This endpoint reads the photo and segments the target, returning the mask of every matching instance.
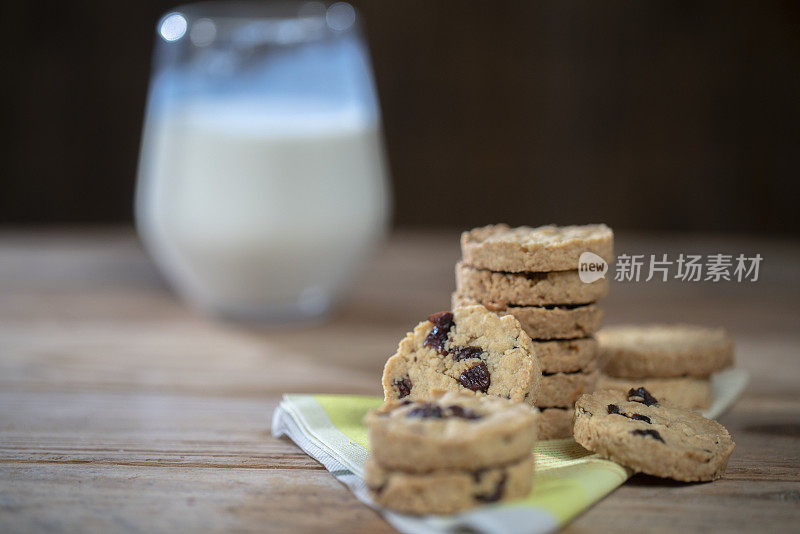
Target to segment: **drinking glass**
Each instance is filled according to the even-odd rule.
[[[319,317],[340,301],[387,226],[390,196],[381,132],[380,114],[366,45],[360,31],[358,15],[349,4],[204,2],[177,7],[159,20],[137,180],[136,226],[148,252],[170,284],[187,300],[208,313],[239,319],[281,321]]]

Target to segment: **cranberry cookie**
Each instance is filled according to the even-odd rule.
[[[408,473],[403,471],[389,470],[381,466],[371,457],[367,459],[365,467],[365,481],[375,502],[388,508],[410,514],[449,514],[468,509],[483,504],[524,497],[528,495],[532,487],[534,463],[532,455],[528,455],[514,462],[483,469],[445,470],[437,470],[424,473]]]
[[[501,315],[509,314],[516,317],[528,335],[535,340],[545,340],[583,338],[596,332],[600,327],[602,320],[603,313],[600,307],[593,303],[589,304],[533,306],[524,306],[509,304],[502,302],[482,301],[456,293],[452,294],[452,307],[458,307],[481,304],[488,309]]]
[[[634,379],[614,378],[601,374],[596,385],[596,391],[607,389],[626,392],[633,388],[643,386],[664,404],[687,409],[704,409],[711,406],[713,399],[713,393],[711,383],[709,379],[687,377],[669,378],[654,378]]]
[[[592,337],[585,338],[545,341],[534,341],[533,346],[541,365],[543,373],[570,373],[579,371],[590,372],[598,369],[598,359],[599,347],[597,341]]]
[[[605,277],[588,284],[581,281],[577,270],[552,272],[526,272],[522,273],[496,272],[470,266],[463,262],[456,264],[456,287],[458,293],[482,302],[507,303],[522,306],[534,306],[588,304],[606,296],[608,292],[608,281]]]
[[[540,413],[538,419],[538,440],[544,440],[570,438],[572,437],[572,423],[574,411],[574,406],[568,407],[553,407],[540,409]]]
[[[592,252],[600,256],[609,264],[613,259],[613,231],[604,224],[559,227],[552,225],[533,228],[525,226],[514,228],[504,224],[498,224],[478,228],[462,233],[461,240],[462,253],[465,263],[480,268],[497,271],[522,272],[528,271],[539,272],[575,270],[578,266],[580,255],[585,252]]]
[[[530,454],[536,442],[537,410],[524,403],[518,403],[495,397],[480,398],[462,393],[447,393],[428,401],[392,401],[377,411],[370,412],[364,420],[368,428],[371,455],[384,468],[409,472],[423,472],[441,469],[453,469],[472,470],[515,461]]]
[[[723,329],[707,328],[688,325],[650,325],[640,326],[632,325],[605,328],[597,334],[606,375],[622,378],[663,378],[687,376],[704,378],[733,364],[733,342]]]
[[[598,371],[583,372],[583,371],[567,373],[544,373],[536,405],[540,407],[571,407],[580,395],[593,392],[599,375]]]
[[[538,360],[533,352],[531,340],[514,317],[509,315],[500,317],[481,306],[472,306],[431,315],[428,320],[421,323],[401,341],[396,352],[386,363],[382,378],[385,400],[429,400],[438,392],[462,392],[478,395],[497,396],[533,405],[539,390],[541,371]]]
[[[601,456],[643,473],[683,481],[703,481],[716,479],[724,475],[728,460],[735,446],[727,430],[717,422],[705,418],[695,412],[673,407],[664,406],[644,388],[637,388],[625,393],[607,390],[581,396],[576,403],[573,433],[578,443]]]

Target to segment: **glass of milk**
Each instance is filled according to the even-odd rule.
[[[319,317],[340,301],[388,225],[390,194],[381,134],[380,116],[367,49],[361,36],[356,11],[347,3],[203,3],[181,6],[163,16],[158,23],[152,75],[141,148],[136,199],[136,224],[145,246],[171,285],[187,300],[210,314],[237,319],[278,322]]]

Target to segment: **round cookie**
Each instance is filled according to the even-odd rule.
[[[498,224],[478,228],[462,233],[461,238],[462,253],[465,263],[488,270],[514,272],[541,272],[574,270],[578,268],[580,255],[585,252],[592,252],[600,256],[609,264],[613,259],[613,231],[604,224],[559,227],[554,225],[542,226],[534,228],[525,226],[513,228],[505,224]]]
[[[536,272],[520,273],[494,272],[469,266],[460,261],[456,266],[456,287],[458,293],[482,302],[507,303],[522,306],[533,306],[583,304],[592,303],[608,294],[608,280],[602,278],[591,283],[585,283],[581,281],[577,270],[540,273]]]
[[[498,396],[533,405],[539,390],[541,371],[538,360],[533,352],[531,340],[514,317],[509,315],[500,317],[481,306],[473,306],[431,315],[428,320],[421,323],[401,341],[395,354],[385,364],[382,381],[386,401],[406,398],[410,400],[431,399],[436,392],[463,392],[481,396]]]
[[[524,403],[518,403],[495,397],[477,397],[460,393],[447,393],[432,400],[413,402],[393,401],[366,416],[371,454],[379,464],[385,468],[410,472],[423,472],[441,469],[457,469],[472,470],[511,462],[528,455],[535,445],[537,433],[537,410]]]
[[[617,326],[602,329],[597,335],[604,364],[604,371],[607,375],[620,378],[665,378],[686,376],[693,377],[706,377],[733,364],[733,343],[724,329],[679,325],[643,325]]]
[[[525,306],[509,305],[503,302],[480,301],[457,293],[452,294],[452,307],[457,307],[481,304],[491,311],[501,314],[510,314],[516,317],[528,335],[534,340],[568,339],[585,337],[594,333],[600,328],[603,314],[602,309],[594,303],[581,305],[571,305]]]
[[[599,375],[598,371],[590,372],[559,373],[551,374],[546,374],[542,376],[541,387],[537,400],[536,405],[540,407],[563,407],[572,406],[576,400],[580,395],[594,391],[596,382]]]
[[[586,448],[597,453],[602,457],[614,461],[639,472],[682,481],[701,481],[717,479],[724,474],[728,459],[734,448],[734,444],[727,430],[717,422],[704,418],[698,413],[674,407],[662,406],[644,387],[627,393],[607,390],[581,396],[576,403],[573,433],[576,441]]]
[[[558,373],[570,373],[580,371],[588,372],[596,370],[598,366],[598,359],[599,345],[593,337],[546,341],[533,341],[533,347],[542,368],[543,373],[547,374]]]
[[[554,407],[541,409],[538,419],[538,440],[544,440],[570,438],[572,437],[572,425],[574,410],[574,406],[564,408]]]
[[[525,497],[529,494],[532,486],[534,463],[533,456],[529,454],[513,463],[485,469],[473,470],[438,470],[425,473],[410,473],[385,469],[371,457],[367,459],[365,466],[365,481],[375,502],[393,510],[411,514],[448,514],[471,508],[483,504]]]
[[[624,379],[611,377],[601,374],[598,379],[595,389],[599,391],[608,389],[617,391],[626,392],[633,388],[644,387],[654,395],[661,403],[687,409],[705,409],[712,405],[713,397],[712,387],[709,379],[685,377],[671,378]]]

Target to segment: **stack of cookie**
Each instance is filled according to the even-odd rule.
[[[452,307],[480,304],[500,315],[512,314],[533,340],[534,352],[538,357],[543,376],[536,404],[540,409],[539,439],[570,438],[573,407],[579,395],[593,390],[598,375],[597,366],[598,345],[593,335],[601,324],[602,312],[596,301],[607,294],[608,282],[604,277],[591,282],[582,281],[578,271],[581,255],[589,251],[609,263],[613,257],[613,231],[605,225],[524,227],[512,228],[503,224],[479,227],[461,235],[462,260],[456,265],[456,291],[452,297]]]
[[[733,342],[724,330],[686,325],[632,325],[605,328],[598,334],[603,364],[603,373],[598,380],[597,389],[607,389],[625,392],[634,387],[645,387],[666,404],[687,409],[704,409],[710,407],[712,400],[712,391],[710,375],[731,366],[733,362]]]
[[[371,455],[365,464],[365,481],[375,502],[398,511],[415,514],[442,514],[453,513],[485,503],[524,497],[531,491],[534,464],[531,452],[536,444],[536,410],[529,405],[495,397],[450,392],[419,401],[390,401],[379,410],[368,414],[365,420],[368,430]]]

